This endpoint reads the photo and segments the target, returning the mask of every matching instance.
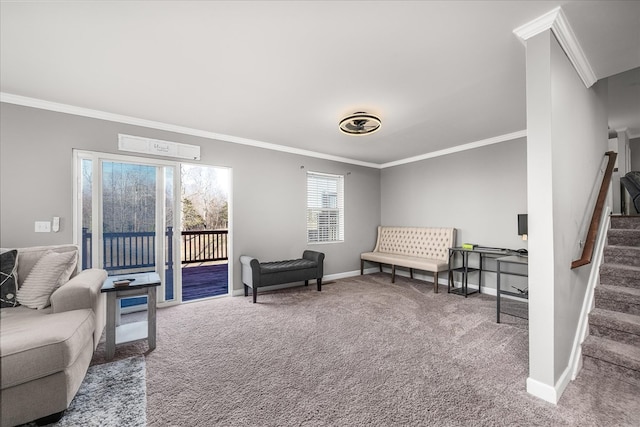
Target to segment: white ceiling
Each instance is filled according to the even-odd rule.
[[[0,90],[4,94],[38,99],[230,136],[227,140],[274,144],[379,165],[525,130],[525,47],[511,31],[561,5],[598,79],[640,67],[640,1],[450,1],[190,2],[76,2],[3,2],[0,6]],[[610,94],[612,127],[640,135],[640,77],[637,70],[619,79]],[[340,117],[358,111],[373,113],[382,118],[382,129],[374,135],[355,137],[341,134],[337,128]]]

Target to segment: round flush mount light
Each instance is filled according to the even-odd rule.
[[[381,125],[381,122],[379,118],[373,115],[362,112],[357,112],[342,119],[339,124],[339,128],[343,133],[351,135],[365,135],[373,133],[380,129]]]

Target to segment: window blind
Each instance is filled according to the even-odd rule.
[[[336,175],[314,172],[307,172],[307,239],[309,243],[316,243],[344,241],[344,177],[340,175]]]

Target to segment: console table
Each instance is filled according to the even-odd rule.
[[[139,273],[108,277],[103,284],[101,291],[107,294],[106,351],[106,359],[111,360],[115,354],[115,348],[117,344],[147,339],[149,350],[155,349],[156,345],[156,289],[161,283],[159,275],[155,273]],[[147,321],[135,322],[117,326],[116,321],[117,307],[119,299],[135,296],[147,296]],[[125,286],[117,286],[118,281],[129,281]]]
[[[528,291],[524,290],[517,293],[501,289],[501,275],[507,275],[524,277],[528,277],[528,257],[516,255],[510,255],[512,256],[501,257],[496,259],[497,265],[497,282],[496,299],[497,297],[496,313],[497,323],[500,323],[501,303],[501,295],[506,295],[526,301],[528,298]],[[503,264],[508,265],[521,266],[520,270],[523,270],[522,266],[524,266],[524,272],[512,271],[505,271],[503,268]],[[511,313],[507,313],[512,316],[524,318],[525,317]]]

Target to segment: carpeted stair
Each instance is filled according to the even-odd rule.
[[[614,376],[624,382],[640,385],[640,216],[611,216],[611,229],[608,233],[603,262],[600,269],[600,283],[594,290],[595,307],[589,315],[589,335],[582,345],[583,368],[599,371]]]

